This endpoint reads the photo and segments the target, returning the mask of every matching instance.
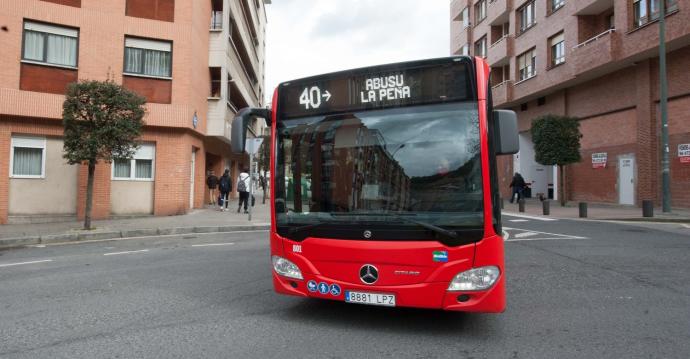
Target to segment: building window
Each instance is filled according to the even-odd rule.
[[[549,39],[550,57],[550,63],[551,67],[559,65],[565,62],[565,55],[564,36],[563,32],[561,32],[554,36]]]
[[[659,19],[660,11],[660,4],[659,0],[633,0],[633,27],[636,28],[644,25],[648,23]],[[677,10],[677,0],[665,0],[665,13]]]
[[[550,0],[550,13],[552,13],[559,9],[565,5],[565,0]]]
[[[469,56],[470,53],[469,48],[469,44],[467,43],[463,45],[461,49],[461,55],[465,56]]]
[[[154,179],[155,147],[153,144],[142,144],[137,150],[132,159],[114,159],[112,168],[112,178],[115,180],[128,180],[151,181]]]
[[[221,67],[209,67],[210,73],[210,89],[209,98],[221,98]]]
[[[485,58],[486,58],[487,54],[487,40],[486,35],[476,42],[475,43],[475,56],[479,56]]]
[[[463,28],[468,28],[466,27],[470,26],[469,15],[469,9],[470,8],[466,7],[462,10],[461,15],[461,20],[463,24]]]
[[[479,2],[474,5],[475,15],[475,25],[481,21],[485,18],[486,18],[486,4],[487,6],[486,0],[480,0]]]
[[[22,61],[35,62],[53,65],[72,67],[77,67],[78,49],[78,30],[76,29],[27,21],[24,24]]]
[[[536,52],[534,48],[518,56],[518,81],[526,80],[536,75]]]
[[[11,137],[10,171],[11,177],[18,178],[45,178],[45,161],[46,139],[38,137]]]
[[[223,10],[223,0],[213,0],[212,5],[211,17],[211,21],[210,30],[222,30]]]
[[[172,43],[167,41],[151,40],[138,38],[126,37],[125,42],[125,50],[124,73],[127,74],[169,78],[171,77],[172,51]]]
[[[519,34],[525,31],[531,27],[535,24],[535,5],[534,0],[526,4],[519,9],[518,8],[517,14],[520,22],[519,27]]]

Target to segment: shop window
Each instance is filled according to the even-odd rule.
[[[45,178],[45,161],[46,139],[38,137],[11,137],[11,150],[10,159],[11,177],[16,178]]]

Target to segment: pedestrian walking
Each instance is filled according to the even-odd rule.
[[[216,195],[216,191],[218,184],[219,179],[215,175],[213,170],[210,170],[208,176],[206,180],[207,186],[209,190],[209,204],[211,205],[215,205],[217,200]]]
[[[220,198],[219,199],[220,210],[223,211],[227,210],[228,204],[229,194],[232,190],[232,182],[229,174],[229,170],[227,168],[219,181]]]
[[[237,190],[239,194],[239,202],[238,206],[237,213],[239,213],[242,206],[244,203],[244,213],[248,213],[248,205],[250,185],[250,176],[248,173],[248,169],[244,168],[238,177],[237,186]]]
[[[526,184],[524,178],[520,174],[516,172],[509,186],[512,190],[511,198],[509,202],[512,204],[516,194],[518,203],[523,197],[523,191]]]

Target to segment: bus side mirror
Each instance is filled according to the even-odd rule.
[[[493,115],[495,135],[496,135],[496,155],[503,155],[514,154],[519,151],[519,144],[517,118],[515,112],[510,110],[494,110]]]
[[[238,112],[233,120],[231,130],[231,149],[233,153],[239,154],[245,152],[246,137],[248,125],[250,124],[252,119],[257,117],[264,118],[269,126],[271,125],[271,111],[264,108],[243,108]]]

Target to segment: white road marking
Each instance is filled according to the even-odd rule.
[[[43,263],[47,262],[51,262],[54,260],[50,259],[45,259],[47,260],[42,260],[23,262],[16,263],[0,264],[0,267],[7,267],[21,265],[30,264]]]
[[[559,239],[588,239],[588,237],[577,236],[571,235],[546,232],[536,231],[516,228],[504,227],[505,230],[509,230],[522,231],[521,233],[513,234],[514,239],[510,239],[510,241],[517,241],[536,240]],[[545,235],[545,237],[541,237],[531,238],[538,234]],[[504,237],[504,240],[508,241],[508,237]],[[527,235],[523,234],[525,233],[530,233]],[[521,236],[526,238],[520,238]]]
[[[521,232],[523,233],[519,233],[513,236],[516,238],[522,238],[534,236],[538,235],[538,233],[534,232]]]
[[[139,253],[147,252],[150,250],[146,249],[143,249],[145,250],[124,251],[120,252],[111,252],[102,254],[105,256],[116,255],[124,254]]]
[[[686,224],[682,224],[683,227],[688,228],[690,229],[690,225]]]
[[[216,246],[220,246],[233,245],[236,243],[211,243],[209,244],[199,244],[191,245],[191,247],[201,247]]]
[[[558,221],[556,220],[558,219],[535,216],[527,215],[523,214],[519,214],[511,212],[503,212],[504,215],[512,217],[531,219],[543,221]]]
[[[530,220],[524,219],[516,219],[512,220],[509,220],[509,222],[527,222]]]

